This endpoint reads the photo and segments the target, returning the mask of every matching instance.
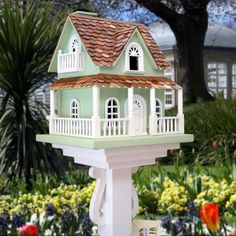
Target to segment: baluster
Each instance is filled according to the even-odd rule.
[[[103,135],[106,136],[106,121],[103,121]]]
[[[166,120],[166,132],[169,133],[169,123],[170,119],[168,117]]]
[[[121,135],[121,126],[122,126],[124,125],[120,122],[125,122],[121,120],[119,121],[118,122],[118,135]]]
[[[112,123],[112,127],[113,131],[112,129],[113,133],[112,131],[114,137],[116,134],[116,121],[113,120]]]
[[[85,130],[84,124],[84,120],[82,120],[82,135],[84,135],[84,128]]]
[[[111,125],[112,125],[111,121],[108,121],[108,136],[111,136],[111,127],[112,129]]]
[[[126,122],[128,121],[124,120],[123,125],[122,129],[123,127],[122,134],[125,135],[126,135]]]
[[[85,134],[87,137],[88,133],[88,123],[85,119]]]

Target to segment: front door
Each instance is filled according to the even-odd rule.
[[[145,134],[146,132],[146,103],[142,96],[138,95],[134,95],[134,103],[133,101],[134,107],[133,106],[134,112],[134,126],[135,134]],[[128,112],[127,102],[126,100],[125,109],[125,113],[127,116]]]

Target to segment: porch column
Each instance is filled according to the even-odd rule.
[[[155,88],[151,88],[150,91],[150,107],[149,124],[149,133],[150,135],[154,135],[157,134],[157,123],[156,106],[156,99]]]
[[[100,135],[100,88],[96,86],[93,86],[93,108],[92,125],[92,136],[95,137],[99,137]]]
[[[177,117],[179,121],[178,122],[178,130],[180,133],[184,133],[184,121],[183,106],[183,90],[182,88],[177,90],[178,106],[178,112]]]
[[[129,135],[135,135],[134,117],[134,107],[133,103],[134,97],[134,91],[133,87],[129,88],[128,89],[128,110],[129,126],[129,131],[128,129]]]

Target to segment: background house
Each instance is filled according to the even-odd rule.
[[[230,28],[220,25],[210,24],[207,31],[205,41],[204,56],[204,60],[205,76],[207,85],[210,92],[215,95],[223,95],[225,99],[232,96],[236,96],[236,32]],[[166,23],[155,23],[150,26],[150,30],[155,40],[170,62],[171,62],[172,68],[165,71],[165,76],[166,76],[176,81],[177,70],[176,62],[176,42],[174,34]],[[175,104],[175,96],[174,91],[168,90],[170,91],[166,91],[165,99],[166,107],[173,107]]]

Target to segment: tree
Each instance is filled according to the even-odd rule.
[[[107,0],[114,9],[122,5],[129,5],[132,3],[132,8],[139,8],[141,5],[168,23],[176,38],[177,50],[177,58],[179,70],[178,79],[179,79],[178,83],[184,87],[185,101],[190,102],[195,102],[200,98],[204,100],[207,100],[212,98],[207,89],[204,77],[203,54],[204,40],[208,25],[208,12],[209,4],[212,4],[211,8],[217,15],[217,8],[224,6],[226,9],[228,5],[230,6],[236,6],[235,0],[158,0],[132,0],[114,1]],[[101,4],[100,0],[96,1]],[[135,1],[139,4],[134,4]]]
[[[36,89],[49,81],[51,77],[47,73],[49,63],[52,53],[55,48],[61,30],[62,22],[51,15],[52,10],[52,6],[43,6],[37,1],[30,4],[26,13],[22,9],[17,2],[2,1],[0,20],[0,87],[6,93],[1,104],[0,113],[0,174],[5,173],[9,181],[13,181],[16,178],[24,178],[28,189],[31,189],[32,178],[39,174],[44,176],[51,173],[61,176],[62,170],[58,157],[54,149],[48,145],[36,142],[36,134],[44,133],[48,133],[48,123],[43,113],[44,105],[32,99]]]

